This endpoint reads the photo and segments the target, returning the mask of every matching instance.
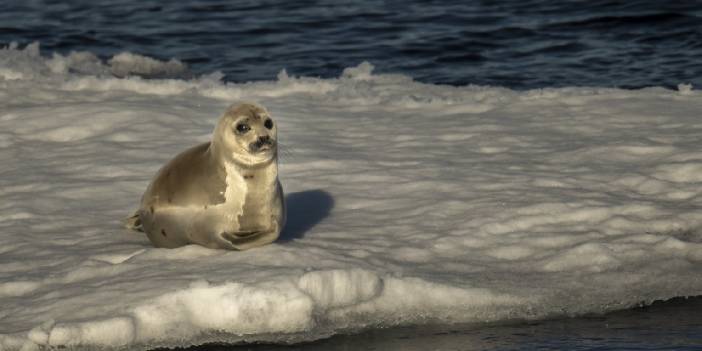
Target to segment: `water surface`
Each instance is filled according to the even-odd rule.
[[[522,89],[569,86],[591,86],[637,88],[652,86],[674,87],[680,83],[702,84],[702,6],[699,1],[613,1],[609,0],[577,1],[513,0],[501,1],[283,1],[167,1],[159,2],[132,0],[24,1],[13,0],[0,2],[0,44],[40,42],[46,53],[86,50],[107,58],[124,50],[162,59],[176,58],[189,64],[195,74],[223,71],[226,81],[272,80],[284,68],[292,75],[337,77],[343,69],[369,60],[380,72],[406,74],[422,82],[457,85],[478,84]]]

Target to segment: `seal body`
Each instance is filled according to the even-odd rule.
[[[134,227],[140,226],[154,245],[158,247],[172,248],[190,244],[198,244],[206,247],[242,250],[270,243],[277,239],[285,223],[285,207],[283,190],[278,179],[277,164],[277,127],[266,110],[258,105],[246,103],[229,107],[219,120],[213,134],[212,141],[193,147],[178,155],[159,170],[143,195],[140,208],[133,217]]]

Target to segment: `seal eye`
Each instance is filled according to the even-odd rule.
[[[244,123],[240,123],[236,125],[236,131],[242,134],[244,134],[250,130],[251,129],[249,125]]]
[[[272,129],[273,125],[273,123],[271,119],[269,118],[270,119],[266,119],[265,123],[264,121],[264,125],[268,130]]]

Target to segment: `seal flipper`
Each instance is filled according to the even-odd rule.
[[[128,229],[135,231],[144,232],[140,216],[139,211],[137,211],[131,216],[125,219],[124,220],[124,226]]]
[[[240,232],[232,232],[234,233],[224,232],[219,235],[224,239],[228,241],[238,249],[242,249],[238,246],[253,242],[259,238],[260,234],[265,233],[261,231],[242,231]]]

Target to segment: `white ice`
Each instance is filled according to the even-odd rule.
[[[376,75],[367,63],[345,70],[338,79],[298,78],[281,72],[277,81],[236,84],[221,83],[219,73],[187,79],[187,67],[177,61],[163,62],[125,52],[104,63],[90,53],[41,56],[38,45],[0,49],[0,350],[31,350],[61,346],[82,349],[145,349],[158,346],[183,346],[215,341],[257,341],[296,342],[366,328],[429,323],[478,323],[604,312],[662,299],[702,294],[702,118],[702,94],[682,83],[678,91],[655,88],[634,91],[599,88],[544,89],[520,92],[498,87],[454,87],[422,84],[400,75]],[[150,178],[165,161],[184,149],[208,139],[217,118],[227,105],[241,101],[256,101],[268,107],[278,123],[281,143],[280,176],[288,197],[290,222],[280,241],[241,253],[193,246],[174,249],[154,249],[143,235],[125,230],[120,221],[134,211]]]

